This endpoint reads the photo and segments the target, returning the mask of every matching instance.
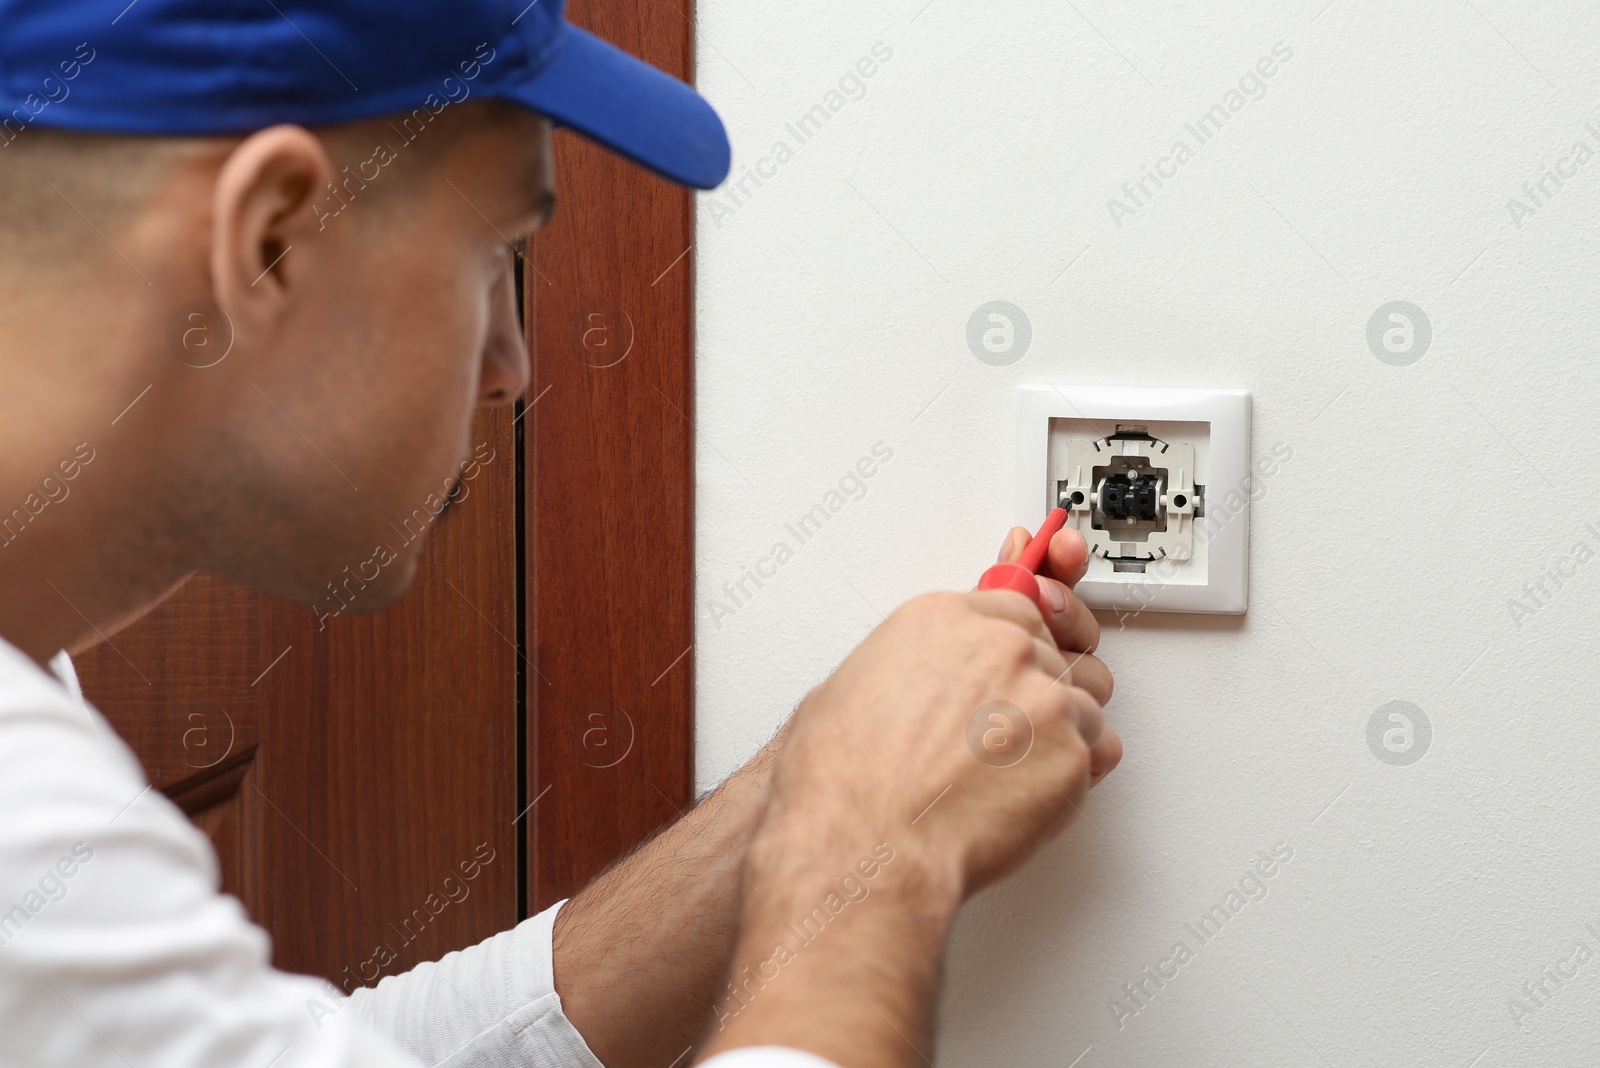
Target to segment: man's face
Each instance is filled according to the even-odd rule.
[[[426,130],[411,144],[399,130],[342,174],[359,176],[317,196],[316,224],[281,255],[287,311],[272,331],[255,340],[242,334],[229,358],[213,370],[229,377],[210,470],[218,480],[198,521],[227,535],[210,546],[209,569],[326,611],[371,611],[402,595],[414,576],[425,530],[441,511],[466,462],[512,463],[470,437],[476,407],[511,404],[528,386],[529,368],[517,311],[513,247],[543,222],[553,206],[547,121],[507,108],[492,122],[463,135],[429,169],[416,166]],[[377,188],[384,181],[409,183],[403,191]]]

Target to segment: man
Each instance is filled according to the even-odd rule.
[[[217,888],[210,844],[146,784],[130,752],[78,694],[64,650],[95,642],[202,569],[302,602],[316,602],[341,566],[381,540],[383,520],[448,477],[466,453],[474,406],[511,404],[529,381],[512,286],[514,246],[551,214],[550,122],[566,125],[674,181],[709,189],[726,175],[730,155],[720,121],[693,91],[563,23],[560,1],[264,0],[260,5],[181,0],[0,0],[0,643],[0,1063],[38,1066],[667,1065],[690,1042],[718,1068],[915,1063],[925,1045],[945,935],[961,900],[1012,870],[1074,815],[1088,785],[1117,764],[1121,744],[1100,715],[1112,678],[1093,652],[1099,627],[1070,590],[1086,563],[1081,537],[1054,538],[1041,603],[1011,592],[932,594],[901,607],[802,702],[785,734],[707,800],[574,898],[482,944],[343,999],[316,982],[271,970],[265,938]],[[996,700],[1025,710],[1033,740],[1020,762],[977,760],[967,741],[975,713]],[[176,355],[192,304],[226,327],[232,343],[204,373]],[[415,548],[367,586],[368,607],[400,595],[416,572]],[[1012,531],[1001,558],[1015,557],[1026,531]]]

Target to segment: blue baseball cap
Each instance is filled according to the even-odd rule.
[[[565,21],[562,0],[157,0],[0,0],[0,152],[31,126],[109,133],[183,136],[244,134],[277,123],[317,126],[392,115],[411,118],[419,127],[450,106],[472,99],[500,98],[535,111],[680,184],[709,190],[726,178],[730,160],[729,140],[715,111],[691,87]]]

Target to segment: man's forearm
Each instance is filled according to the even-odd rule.
[[[724,980],[737,932],[743,891],[748,889],[742,869],[746,846],[764,811],[775,740],[708,798],[585,888],[562,909],[554,929],[555,982],[565,1013],[606,1068],[666,1068],[702,1037]]]
[[[899,852],[887,841],[846,848],[763,833],[748,868],[760,887],[746,895],[740,939],[730,967],[731,981],[703,1056],[751,1045],[783,1045],[812,1052],[847,1068],[931,1064],[931,1015],[946,938],[960,897],[959,879],[909,851]]]

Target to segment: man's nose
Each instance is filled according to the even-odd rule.
[[[518,312],[513,271],[508,268],[496,284],[491,300],[489,332],[484,348],[480,395],[480,403],[487,406],[499,406],[510,404],[528,388],[531,372]]]

